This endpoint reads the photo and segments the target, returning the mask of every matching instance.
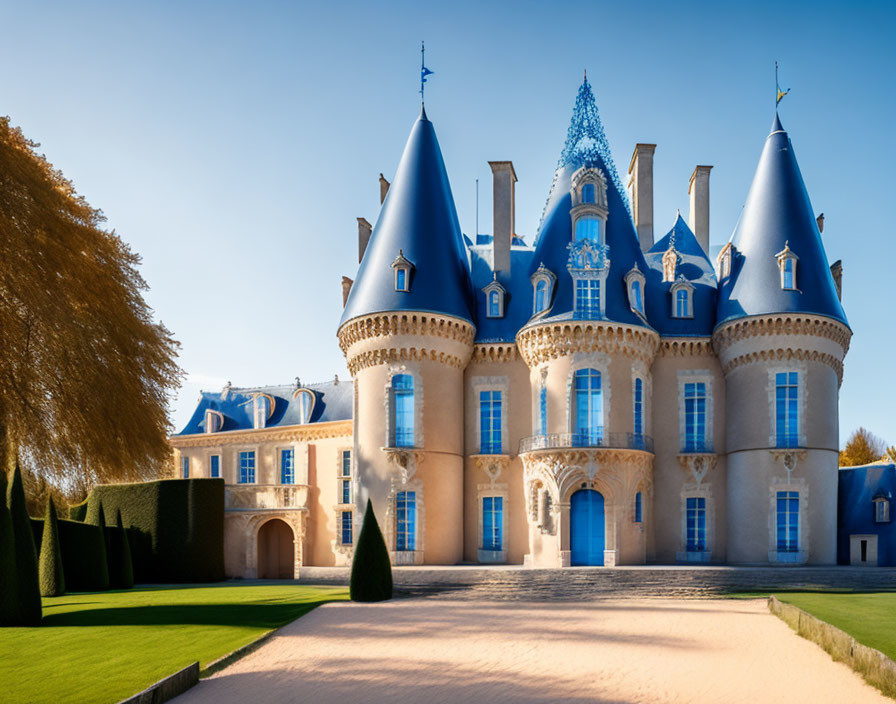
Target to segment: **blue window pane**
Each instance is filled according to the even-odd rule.
[[[575,282],[575,313],[576,317],[590,319],[599,318],[601,313],[600,302],[600,281],[596,279],[577,279]]]
[[[642,493],[637,491],[635,498],[635,523],[642,523]]]
[[[220,478],[220,457],[217,455],[212,455],[210,458],[210,476],[213,478]]]
[[[547,393],[546,386],[542,384],[539,395],[539,428],[540,434],[545,435],[547,434]]]
[[[689,313],[688,311],[689,293],[686,289],[680,289],[676,291],[676,317],[683,318],[688,317]]]
[[[341,542],[345,545],[352,545],[352,517],[353,515],[351,511],[343,511],[341,514]]]
[[[641,437],[643,433],[643,380],[639,378],[635,380],[634,399],[634,433],[637,439]]]
[[[255,451],[244,451],[239,453],[240,470],[239,479],[239,483],[247,484],[248,483],[255,483]]]
[[[576,221],[576,240],[588,239],[596,242],[600,240],[600,225],[601,221],[597,218],[589,217],[582,217]]]
[[[797,552],[799,548],[799,492],[785,491],[778,491],[776,499],[776,536],[778,552]]]
[[[345,450],[342,454],[342,477],[351,476],[351,451]]]
[[[190,472],[190,466],[189,457],[183,455],[182,460],[182,475],[184,479],[189,478]]]
[[[686,501],[686,549],[690,552],[702,552],[706,550],[706,507],[705,498],[688,498]]]
[[[643,312],[643,301],[641,285],[640,281],[634,280],[631,285],[632,297],[632,301],[631,303],[633,308],[638,311]]]
[[[536,285],[534,311],[536,313],[540,312],[546,309],[547,305],[547,282],[541,279]]]
[[[592,369],[580,369],[574,373],[574,384],[576,427],[575,445],[583,446],[599,446],[603,438],[601,376],[599,371]]]
[[[394,417],[394,446],[399,447],[414,447],[414,387],[413,376],[406,374],[397,374],[392,379],[392,386]]]
[[[407,288],[406,281],[407,283],[407,273],[405,269],[398,269],[396,272],[396,290],[401,291],[405,291]]]
[[[702,382],[693,382],[684,384],[685,433],[684,452],[703,452],[707,450],[706,435],[706,384]]]
[[[342,452],[341,483],[341,504],[348,504],[352,502],[351,487],[351,452],[346,450]]]
[[[481,549],[486,550],[498,551],[503,549],[503,497],[485,497],[483,500],[483,545]]]
[[[500,314],[500,296],[499,292],[495,291],[491,291],[489,294],[489,300],[488,315],[492,317],[498,317]]]
[[[415,551],[416,517],[416,507],[415,492],[398,492],[396,499],[396,550],[401,551]]]
[[[798,416],[798,372],[778,372],[776,376],[775,420],[776,446],[780,448],[797,447],[799,443]]]
[[[786,289],[791,289],[795,288],[794,283],[794,262],[790,259],[786,259],[784,263],[784,280],[783,287]]]
[[[582,189],[582,203],[595,203],[595,188],[594,184],[585,184]]]
[[[293,484],[295,480],[294,473],[294,449],[285,449],[281,451],[281,484]]]
[[[502,400],[500,391],[480,391],[480,433],[481,439],[480,454],[500,454],[502,447],[501,424]]]

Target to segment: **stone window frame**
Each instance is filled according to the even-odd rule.
[[[532,436],[547,434],[549,426],[547,419],[548,414],[547,409],[548,405],[547,380],[549,369],[549,365],[546,362],[530,372],[530,383],[535,386],[536,391],[533,395],[532,412]],[[540,398],[542,389],[545,389],[546,399],[546,412],[545,433],[542,433],[541,425],[540,406]]]
[[[704,434],[704,445],[705,451],[712,452],[714,447],[714,400],[713,377],[711,370],[705,369],[696,370],[677,370],[679,431],[679,449],[686,448],[685,383],[704,383],[706,387],[706,414]],[[678,454],[690,454],[683,451]]]
[[[592,167],[582,167],[572,174],[570,191],[572,202],[572,206],[570,210],[571,224],[571,241],[576,242],[576,229],[578,221],[584,217],[594,217],[601,221],[599,244],[603,245],[606,241],[606,228],[608,217],[607,180],[600,169]],[[586,203],[582,201],[582,189],[585,184],[594,184],[595,198],[594,203]]]
[[[572,356],[567,378],[566,398],[567,432],[571,434],[575,434],[574,391],[574,379],[576,371],[589,368],[594,369],[601,374],[602,425],[604,437],[610,431],[609,422],[611,415],[611,389],[609,372],[610,360],[606,354],[599,352],[593,352],[583,353],[579,352]]]
[[[211,459],[214,455],[218,457],[219,478],[224,479],[226,484],[225,474],[223,446],[217,446],[213,447],[205,448],[205,461],[207,470],[205,475],[209,478],[212,478],[211,471]]]
[[[394,448],[394,415],[392,389],[392,380],[395,375],[406,374],[412,377],[414,385],[414,448],[395,448],[406,450],[423,447],[424,443],[423,414],[423,400],[424,396],[422,375],[417,367],[403,364],[388,366],[386,381],[384,386],[385,436],[383,448]]]
[[[307,484],[307,482],[299,482],[300,470],[301,450],[300,443],[294,442],[295,443],[277,444],[274,448],[274,459],[276,484],[283,486],[293,486],[301,484]],[[282,484],[282,450],[293,450],[293,484]],[[256,474],[258,470],[258,459],[256,459]]]
[[[798,448],[807,448],[807,439],[805,431],[807,412],[808,390],[806,382],[808,367],[805,361],[793,359],[786,364],[774,364],[767,367],[768,379],[767,392],[769,411],[768,417],[769,421],[769,448],[777,449],[777,412],[776,397],[777,389],[776,374],[787,372],[794,372],[798,373],[797,398],[798,415],[797,419],[798,431]]]
[[[411,291],[411,281],[415,267],[414,264],[403,255],[403,250],[400,249],[398,255],[392,263],[394,290],[398,292],[406,293]],[[404,286],[399,288],[398,271],[405,271],[404,282]]]
[[[625,276],[629,306],[631,310],[640,316],[645,316],[646,302],[646,289],[645,291],[646,278],[635,262],[634,266]],[[641,308],[636,307],[633,291],[633,285],[636,281],[640,283],[641,299]]]
[[[509,400],[509,376],[473,376],[470,381],[471,400],[475,406],[472,414],[475,419],[476,454],[481,454],[482,443],[481,432],[481,416],[480,391],[501,391],[501,454],[509,454],[508,420]]]
[[[533,316],[542,316],[552,309],[553,301],[553,294],[557,279],[556,275],[541,263],[534,273],[529,277],[533,288],[533,301],[532,306]],[[545,307],[541,310],[536,310],[537,296],[537,290],[538,282],[545,282]]]
[[[768,550],[768,559],[770,563],[783,564],[805,564],[808,560],[809,553],[808,549],[809,541],[810,524],[807,519],[809,506],[809,484],[805,478],[795,478],[791,477],[774,477],[769,486],[768,532],[769,539]],[[797,492],[799,497],[798,542],[798,552],[777,552],[777,494],[782,491]]]
[[[305,387],[299,387],[294,390],[291,398],[299,403],[299,425],[303,425],[311,423],[311,418],[313,417],[317,401],[317,396],[314,391]],[[304,423],[302,423],[301,412],[302,414],[300,396],[308,396],[311,400],[307,418]]]
[[[785,248],[775,255],[780,274],[780,285],[782,290],[799,291],[797,274],[799,257],[789,248],[789,242],[785,242]],[[785,285],[785,267],[788,262],[792,262],[792,286],[789,287]]]
[[[672,318],[681,319],[691,319],[695,316],[693,308],[695,287],[689,282],[681,278],[673,283],[670,288],[671,300],[671,307],[670,314]],[[687,300],[686,313],[683,317],[678,315],[677,304],[677,293],[684,289],[687,293]]]
[[[640,359],[633,363],[631,370],[632,414],[632,431],[634,434],[634,404],[635,384],[637,379],[641,379],[642,383],[642,436],[650,436],[652,431],[651,400],[652,378],[647,367]]]
[[[205,425],[204,433],[209,434],[213,434],[222,430],[224,425],[224,418],[223,414],[216,410],[212,409],[206,409],[204,421]],[[216,422],[212,422],[213,417]]]
[[[333,542],[334,551],[338,548],[347,549],[350,554],[358,535],[360,529],[358,512],[356,510],[355,498],[357,494],[356,467],[355,454],[352,447],[347,445],[340,445],[336,450],[336,500],[333,506],[333,510],[335,517],[335,538]],[[343,468],[343,456],[345,452],[350,452],[350,473],[349,478],[351,490],[351,502],[347,504],[342,502],[342,487],[345,477],[342,472]],[[342,543],[342,533],[341,528],[342,512],[352,511],[352,544]]]
[[[676,561],[683,562],[710,562],[716,549],[715,542],[716,507],[713,499],[711,483],[699,483],[701,484],[688,483],[683,486],[680,495],[680,509],[681,513],[680,524],[681,528],[680,539],[680,548],[676,555]],[[706,542],[704,551],[687,551],[687,502],[688,498],[701,498],[705,499],[706,523]]]
[[[495,279],[482,289],[486,297],[486,317],[491,318],[504,318],[506,290],[502,284]],[[493,292],[498,294],[498,314],[492,315],[491,311],[490,298]]]
[[[242,486],[256,486],[260,484],[259,479],[261,464],[261,444],[247,445],[236,445],[232,450],[232,455],[233,465],[235,469],[234,484]],[[240,452],[254,452],[255,456],[255,482],[248,482],[244,484],[239,481],[241,468],[240,459]]]
[[[727,242],[722,248],[717,257],[718,268],[719,274],[718,279],[720,282],[731,275],[732,263],[733,255],[735,250],[731,242]]]
[[[425,513],[424,488],[422,480],[418,478],[409,479],[405,480],[405,473],[398,473],[402,476],[393,476],[390,483],[390,492],[387,498],[387,506],[384,530],[384,537],[390,556],[393,565],[416,565],[423,564],[425,545]],[[397,494],[403,491],[415,491],[415,551],[397,551],[396,546]]]
[[[888,497],[881,494],[873,496],[872,502],[874,509],[874,515],[873,522],[877,524],[882,523],[891,523],[891,518],[890,501]]]
[[[478,524],[477,555],[477,562],[485,564],[505,563],[507,559],[509,532],[508,533],[509,523],[508,517],[509,511],[509,484],[492,482],[477,484],[477,520]],[[484,542],[483,499],[491,497],[502,497],[502,550],[498,551],[484,550],[482,546]]]

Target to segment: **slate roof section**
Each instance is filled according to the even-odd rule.
[[[205,412],[210,409],[221,413],[224,418],[224,425],[218,432],[254,429],[253,420],[253,400],[256,394],[266,394],[274,398],[273,414],[266,423],[266,428],[298,425],[300,417],[298,400],[293,400],[293,395],[297,388],[307,388],[316,395],[310,423],[319,423],[352,419],[353,393],[353,381],[333,381],[298,387],[294,385],[236,388],[225,389],[221,391],[203,391],[193,415],[185,427],[178,435],[205,434]]]
[[[433,125],[423,110],[412,129],[399,165],[385,200],[345,306],[340,326],[351,319],[372,313],[388,311],[421,311],[445,314],[473,322],[473,305],[468,263],[448,176]],[[395,291],[392,263],[400,253],[413,264],[408,293]]]
[[[829,317],[848,325],[846,316],[838,297],[812,206],[795,155],[791,140],[776,116],[770,133],[766,140],[742,214],[732,236],[732,243],[737,251],[732,260],[731,274],[720,283],[717,319],[719,323],[749,316],[801,312]],[[796,284],[799,290],[785,290],[781,288],[779,267],[775,255],[785,249],[785,243],[798,258]]]

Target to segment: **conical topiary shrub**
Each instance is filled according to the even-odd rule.
[[[104,510],[101,503],[98,509],[98,514],[93,521],[88,517],[88,522],[99,527],[101,540],[99,542],[99,547],[102,552],[102,559],[98,561],[97,567],[99,571],[95,576],[95,590],[102,591],[109,589],[110,583],[109,577],[108,546],[108,540],[106,528],[106,522]]]
[[[134,583],[132,560],[127,533],[124,527],[120,509],[117,513],[117,526],[105,528],[109,537],[108,542],[109,575],[110,589],[131,589]]]
[[[17,594],[17,582],[15,558],[15,545],[12,519],[6,501],[7,479],[6,472],[0,469],[0,626],[10,626],[19,624],[19,612]]]
[[[392,597],[392,577],[391,564],[387,548],[374,513],[372,505],[368,498],[362,528],[355,544],[350,583],[350,597],[353,601],[372,602],[387,600]]]
[[[42,612],[38,572],[37,555],[31,521],[27,511],[26,501],[21,473],[17,461],[7,493],[7,502],[12,519],[15,550],[17,585],[17,597],[19,612],[19,626],[36,626],[40,624]]]
[[[65,593],[65,584],[62,559],[58,529],[56,509],[52,497],[48,497],[39,558],[39,576],[40,594],[45,597],[60,596]]]

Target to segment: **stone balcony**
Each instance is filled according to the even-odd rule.
[[[225,486],[225,510],[232,511],[270,510],[275,509],[307,509],[309,485],[267,484],[239,484]]]
[[[586,433],[558,433],[537,435],[525,438],[520,442],[519,454],[548,450],[563,449],[619,449],[638,450],[653,453],[654,445],[652,437],[643,434],[627,433],[608,433],[597,430]]]

